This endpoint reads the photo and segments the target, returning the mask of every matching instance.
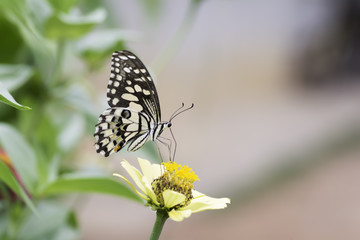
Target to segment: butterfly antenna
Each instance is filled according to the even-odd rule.
[[[174,112],[171,116],[170,119],[172,119],[175,114],[182,108],[184,107],[184,103],[182,103],[181,107],[180,107],[176,110]]]
[[[182,106],[175,111],[170,118],[169,122],[171,122],[171,120],[180,114],[184,112],[193,108],[194,106],[193,102],[190,107],[187,108],[180,111],[180,109],[184,107],[184,103],[182,103]]]

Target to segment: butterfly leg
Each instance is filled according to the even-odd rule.
[[[161,136],[160,135],[157,139],[157,141],[158,141],[164,145],[165,145],[168,150],[169,154],[169,160],[171,161],[175,160],[172,157],[171,151],[172,147],[172,140]]]
[[[157,147],[159,159],[160,159],[160,163],[163,163],[164,162],[162,156],[161,151],[157,143],[155,142],[156,147]]]

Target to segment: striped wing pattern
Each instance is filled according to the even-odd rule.
[[[137,151],[149,138],[153,140],[153,136],[152,132],[161,132],[163,128],[163,124],[159,125],[161,117],[159,101],[155,86],[149,72],[139,58],[132,53],[124,50],[125,51],[115,51],[112,56],[110,80],[107,89],[107,98],[110,108],[106,109],[104,113],[100,115],[95,131],[94,136],[96,140],[95,144],[97,152],[106,157],[122,149],[129,142],[128,151]],[[161,125],[161,131],[155,130]]]

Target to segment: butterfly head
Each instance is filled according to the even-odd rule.
[[[158,128],[156,129],[160,132],[156,133],[155,133],[158,137],[158,135],[162,135],[161,134],[165,129],[169,128],[171,130],[172,123],[170,121],[168,122],[161,122],[158,124]]]

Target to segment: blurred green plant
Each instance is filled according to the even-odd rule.
[[[124,185],[114,179],[108,174],[79,172],[64,164],[64,160],[71,158],[74,151],[85,135],[92,135],[98,116],[92,100],[92,90],[87,82],[89,72],[99,69],[114,51],[124,48],[126,40],[136,37],[135,33],[108,28],[104,23],[107,12],[98,1],[89,2],[74,0],[57,1],[53,0],[1,0],[0,5],[0,30],[2,37],[0,47],[0,129],[0,239],[79,239],[79,233],[76,216],[71,208],[63,205],[59,199],[60,195],[71,193],[100,193],[129,198],[135,201],[140,201],[138,197]]]
[[[95,110],[93,90],[88,82],[89,76],[102,67],[113,51],[124,49],[127,41],[140,38],[138,32],[118,29],[111,21],[111,16],[107,16],[111,9],[105,9],[102,1],[66,0],[0,0],[0,32],[2,36],[0,40],[0,214],[0,239],[44,240],[55,239],[80,239],[76,215],[71,207],[62,204],[60,196],[71,193],[93,193],[108,194],[141,202],[140,198],[126,186],[101,171],[87,172],[74,169],[73,165],[64,163],[75,158],[73,154],[85,136],[92,136],[99,112]],[[160,56],[157,65],[162,67],[180,45],[179,39],[183,40],[195,15],[199,0],[193,0],[184,19],[185,23],[180,27],[178,32]],[[143,6],[148,18],[156,19],[163,3],[158,0],[142,0],[138,2]],[[156,160],[156,152],[151,144],[146,144],[144,148],[145,154]]]

